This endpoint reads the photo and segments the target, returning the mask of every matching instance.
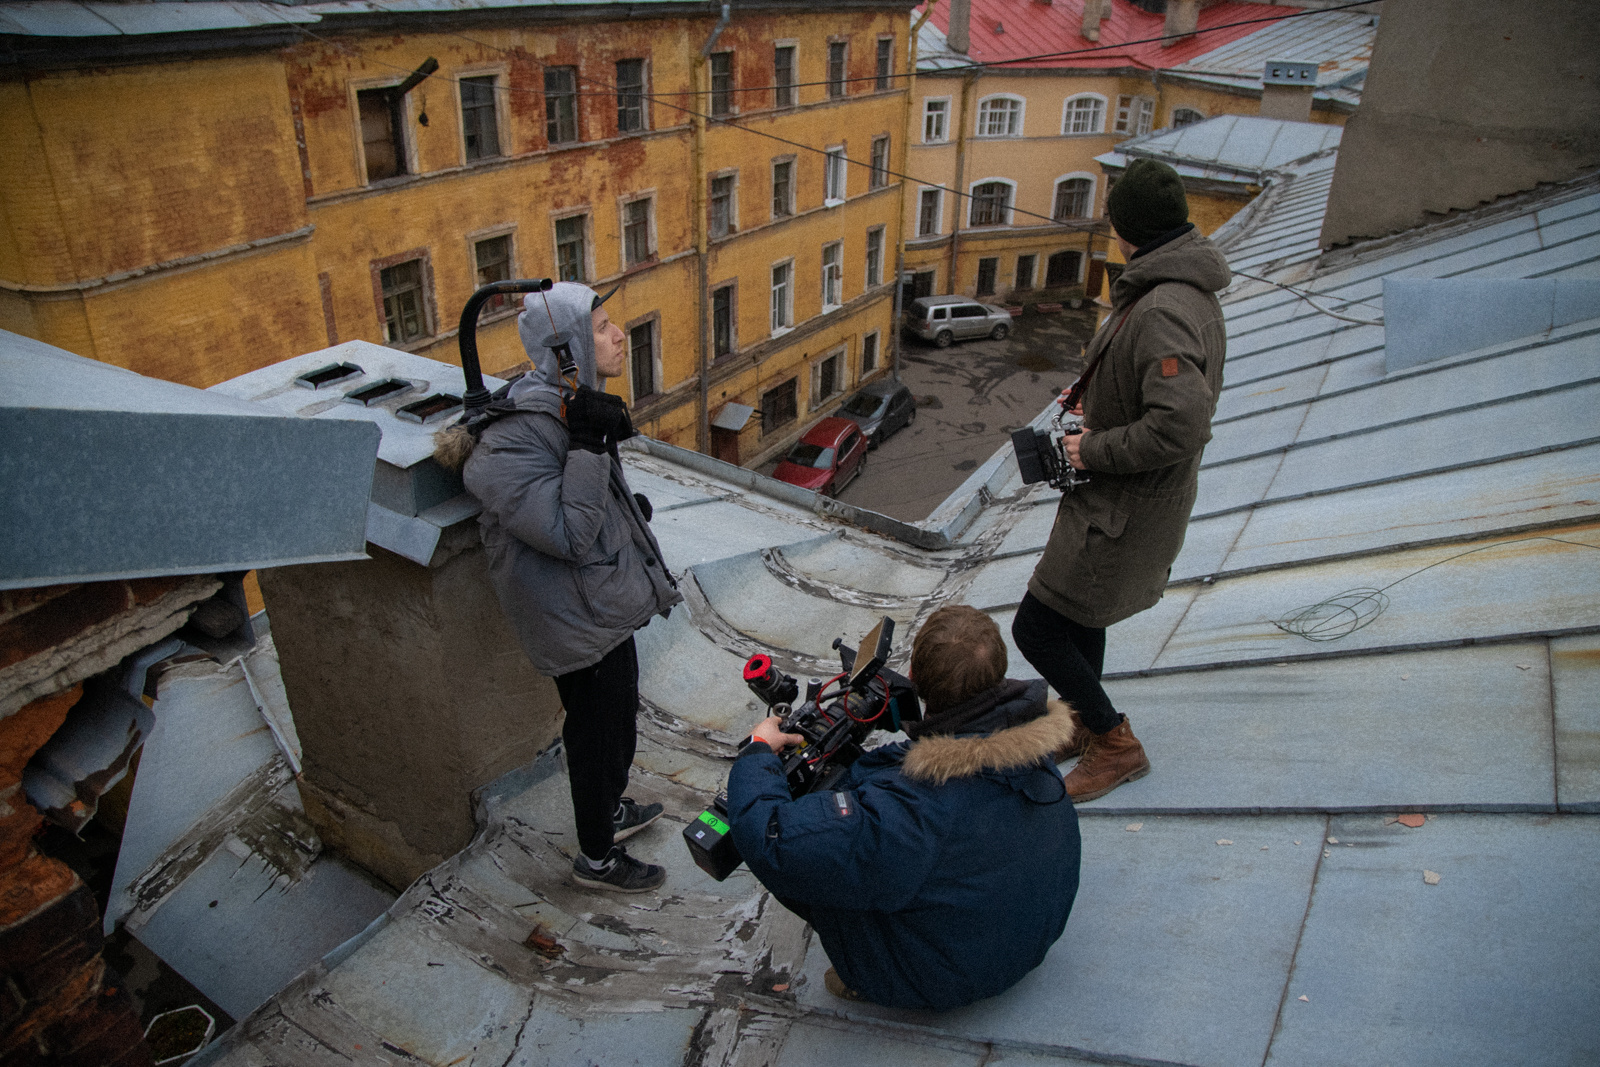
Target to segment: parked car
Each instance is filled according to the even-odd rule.
[[[916,403],[908,387],[900,382],[885,378],[867,384],[845,402],[836,414],[855,422],[867,438],[869,448],[875,448],[900,428],[914,421],[916,414]]]
[[[1012,318],[1003,307],[981,303],[961,296],[931,296],[912,299],[903,312],[902,327],[907,333],[946,348],[956,340],[987,336],[999,340],[1010,334]]]
[[[832,415],[822,419],[802,436],[773,472],[773,478],[832,496],[847,485],[864,468],[867,449],[866,439],[854,421]]]

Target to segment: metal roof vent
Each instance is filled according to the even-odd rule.
[[[1319,64],[1309,63],[1282,61],[1268,61],[1264,66],[1263,84],[1282,85],[1316,86]]]
[[[446,393],[435,393],[425,398],[401,407],[395,412],[400,419],[420,424],[426,424],[439,421],[460,410],[463,405],[461,397]]]
[[[295,379],[295,385],[316,390],[346,381],[352,378],[364,374],[363,368],[353,363],[341,362],[327,365],[300,375]]]
[[[375,403],[392,398],[399,394],[413,390],[416,386],[412,382],[398,378],[385,378],[346,393],[343,398],[345,402],[358,404],[369,407]]]

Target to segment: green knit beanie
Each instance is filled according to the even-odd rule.
[[[1108,194],[1107,210],[1112,225],[1119,236],[1138,247],[1188,222],[1188,207],[1182,179],[1171,166],[1153,159],[1141,158],[1131,162]]]

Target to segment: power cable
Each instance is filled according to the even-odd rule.
[[[1297,287],[1239,270],[1230,266],[1231,273],[1280,288],[1298,297],[1320,313],[1339,320],[1360,325],[1385,327],[1385,320],[1381,318],[1374,320],[1361,319],[1339,313],[1322,306],[1311,299],[1312,294]],[[1345,301],[1346,306],[1356,305],[1368,307],[1381,311],[1379,307],[1366,301]]]

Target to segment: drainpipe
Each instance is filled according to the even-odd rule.
[[[709,303],[709,237],[705,203],[707,180],[705,145],[706,123],[705,112],[709,104],[709,96],[698,95],[694,98],[705,103],[695,107],[692,122],[692,165],[695,181],[693,202],[697,271],[697,358],[698,398],[696,428],[696,451],[709,455],[709,334],[708,325]],[[698,94],[705,94],[709,89],[708,60],[719,38],[731,20],[731,4],[724,3],[717,23],[691,66],[692,85]]]
[[[893,317],[889,339],[892,376],[896,381],[900,380],[902,343],[900,325],[903,308],[905,249],[907,229],[905,212],[908,178],[901,177],[898,196],[899,224],[892,313]],[[910,37],[904,107],[904,128],[902,144],[902,158],[904,165],[909,163],[909,149],[914,133],[916,89],[916,75],[918,60],[918,35],[935,8],[937,0],[929,0],[923,14],[912,26]]]
[[[964,189],[964,169],[971,95],[977,76],[969,72],[963,76],[955,169],[953,222],[947,271],[948,283],[948,293],[956,293],[957,263],[962,210],[964,199],[960,194]]]

